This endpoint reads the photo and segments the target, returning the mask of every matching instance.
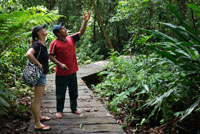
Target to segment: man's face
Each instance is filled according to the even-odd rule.
[[[58,35],[61,37],[66,37],[67,35],[67,31],[64,26],[62,26],[59,31]]]

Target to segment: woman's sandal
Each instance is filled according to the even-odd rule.
[[[35,127],[35,130],[47,131],[51,129],[50,126],[44,125],[40,127],[39,128]]]
[[[41,122],[48,121],[52,119],[47,116],[41,116],[40,119]]]

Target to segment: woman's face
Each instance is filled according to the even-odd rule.
[[[48,33],[45,28],[41,29],[40,29],[37,34],[39,35],[37,36],[45,36],[46,37]]]

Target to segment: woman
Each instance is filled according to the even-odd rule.
[[[46,74],[48,73],[49,69],[48,61],[49,57],[46,46],[45,41],[47,34],[48,34],[45,28],[46,27],[45,23],[44,25],[34,27],[32,31],[32,39],[31,48],[27,51],[26,55],[27,57],[30,61],[38,66],[43,69],[43,73],[38,82],[34,87],[34,98],[32,104],[32,111],[35,122],[34,128],[38,130],[49,130],[50,128],[50,126],[45,125],[41,123],[41,120],[50,120],[50,118],[46,116],[42,116],[40,113],[41,104],[45,88],[46,82]]]

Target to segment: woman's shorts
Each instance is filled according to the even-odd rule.
[[[36,86],[45,85],[46,85],[46,74],[42,74],[37,84],[36,85]]]

